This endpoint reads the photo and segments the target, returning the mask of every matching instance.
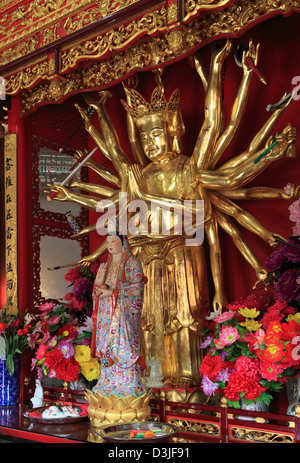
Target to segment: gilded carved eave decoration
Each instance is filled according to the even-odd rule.
[[[108,87],[139,70],[145,70],[165,66],[191,53],[213,40],[226,36],[237,37],[245,31],[258,23],[276,15],[286,15],[300,11],[300,0],[275,1],[271,0],[236,1],[224,0],[170,0],[151,2],[147,0],[126,0],[120,1],[110,0],[98,2],[90,0],[36,0],[29,2],[17,0],[10,2],[3,0],[0,5],[0,73],[6,80],[6,92],[12,95],[22,91],[22,109],[23,115],[42,103],[62,101],[70,94],[83,91]]]

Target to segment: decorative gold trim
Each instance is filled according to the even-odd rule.
[[[9,313],[17,315],[18,313],[18,273],[17,250],[17,134],[7,134],[4,138],[4,175],[5,197],[5,223],[6,275],[6,306]]]
[[[219,9],[223,7],[224,8],[234,2],[231,0],[185,0],[184,3],[184,21],[188,21],[191,17],[195,16],[201,10],[212,10]]]
[[[168,29],[166,22],[167,11],[164,6],[154,12],[146,14],[141,18],[90,39],[86,39],[62,50],[60,56],[60,68],[62,73],[66,73],[76,66],[76,70],[65,76],[60,92],[51,93],[50,83],[37,84],[39,80],[53,78],[53,67],[45,56],[36,62],[6,77],[6,90],[8,94],[15,94],[21,90],[36,86],[23,100],[30,99],[23,107],[23,114],[38,104],[49,101],[58,101],[68,93],[85,89],[97,89],[111,84],[115,81],[123,79],[134,71],[168,64],[173,60],[198,48],[204,43],[221,35],[234,35],[245,28],[251,26],[258,18],[276,12],[286,14],[293,10],[300,11],[299,0],[285,0],[278,9],[277,2],[262,0],[246,0],[238,4],[234,3],[222,10],[213,12],[197,21],[189,23],[188,28],[184,25]],[[151,40],[140,43],[134,43],[141,35],[152,35]],[[89,67],[79,68],[81,62],[89,63]],[[49,29],[50,35],[58,29]],[[164,30],[169,32],[159,36]]]
[[[220,437],[220,426],[218,423],[210,422],[203,420],[184,419],[177,417],[168,417],[167,420],[168,423],[176,425],[180,431],[190,432],[195,434],[208,435],[214,437]]]
[[[63,49],[61,53],[61,72],[63,73],[70,69],[75,67],[80,60],[88,59],[92,57],[94,59],[99,59],[111,52],[124,49],[138,37],[142,35],[150,35],[167,30],[166,29],[166,10],[164,6],[160,10],[146,14],[141,18],[111,30],[92,39],[89,39],[79,44],[67,49]]]
[[[61,30],[63,35],[69,34],[111,14],[121,10],[139,1],[140,0],[112,0],[97,2],[93,0],[53,0],[46,2],[43,0],[35,0],[19,5],[15,2],[13,7],[7,2],[5,6],[0,3],[0,51],[2,50],[0,58],[0,64],[3,65],[9,62],[8,53],[14,53],[14,59],[23,55],[20,50],[30,43],[32,34],[38,34],[39,38],[39,48],[43,47],[45,44],[54,42],[58,37],[53,32],[57,30]],[[16,50],[12,50],[14,43]]]
[[[251,428],[240,426],[231,426],[229,431],[230,435],[230,438],[236,441],[258,442],[269,443],[294,443],[296,438],[291,434],[276,432],[266,429],[259,429]]]

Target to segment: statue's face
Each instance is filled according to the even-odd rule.
[[[113,255],[114,255],[122,253],[123,249],[123,247],[121,239],[117,236],[111,235],[113,236],[107,236],[107,248],[109,253]]]
[[[159,115],[153,115],[142,118],[139,122],[140,135],[143,148],[146,155],[151,161],[159,161],[164,159],[170,152],[170,146],[171,146],[168,134],[168,130],[166,121]]]

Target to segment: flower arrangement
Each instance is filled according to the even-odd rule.
[[[270,255],[265,262],[265,266],[269,273],[268,276],[269,283],[273,285],[274,291],[278,298],[283,301],[287,302],[292,306],[299,310],[300,310],[300,198],[297,201],[293,202],[289,208],[291,221],[296,222],[295,226],[292,227],[293,235],[289,237],[286,244],[283,244]]]
[[[300,333],[300,314],[286,302],[278,300],[272,301],[265,297],[252,295],[228,305],[225,313],[214,315],[208,328],[209,334],[200,347],[209,349],[201,364],[200,373],[202,377],[202,389],[207,395],[211,396],[219,392],[227,398],[230,407],[241,408],[241,398],[247,406],[255,401],[269,405],[273,392],[278,392],[289,378],[299,373],[300,364],[297,343]]]
[[[64,296],[64,303],[56,305],[52,302],[46,302],[39,307],[39,312],[36,316],[37,322],[33,331],[28,336],[28,342],[31,348],[35,350],[35,355],[32,361],[32,369],[36,369],[38,378],[41,379],[42,374],[48,377],[70,382],[74,382],[82,378],[88,383],[98,379],[100,371],[99,361],[90,357],[90,344],[92,332],[92,322],[91,317],[93,305],[92,298],[93,283],[99,264],[94,264],[89,270],[78,266],[69,270],[65,275],[66,280],[73,289]]]
[[[29,347],[27,339],[28,334],[33,330],[33,325],[31,324],[32,318],[29,314],[25,314],[25,317],[22,319],[15,315],[8,313],[8,312],[5,306],[0,312],[0,357],[2,360],[6,359],[6,367],[11,377],[14,372],[14,365],[13,356],[16,354],[20,354]]]

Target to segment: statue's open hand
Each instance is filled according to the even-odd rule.
[[[259,44],[255,47],[251,39],[251,41],[249,42],[249,46],[248,50],[244,51],[242,59],[242,61],[244,73],[251,72],[252,72],[252,70],[248,64],[247,65],[246,59],[249,58],[253,61],[254,65],[256,66],[258,62],[258,57],[260,44]]]
[[[86,268],[90,266],[90,265],[97,259],[91,256],[87,256],[81,259],[77,262],[77,265],[81,265],[81,266]]]
[[[99,289],[99,297],[110,297],[112,294],[112,290],[108,289],[101,289],[103,288]]]
[[[92,127],[92,124],[90,120],[88,115],[87,115],[85,110],[82,108],[76,103],[75,102],[75,106],[79,112],[83,120],[84,120],[85,126],[87,130],[91,127]]]
[[[104,282],[105,277],[108,264],[106,263],[101,263],[98,269],[95,281],[95,283],[99,285],[99,286],[103,284]]]
[[[291,199],[296,199],[300,197],[300,185],[296,185],[289,183],[283,188],[281,196],[284,199],[290,200]]]
[[[70,200],[70,195],[68,189],[65,187],[57,185],[53,185],[47,184],[47,185],[50,189],[50,191],[44,190],[44,192],[50,195],[52,194],[50,193],[56,193],[55,198],[57,200],[63,201],[67,201]],[[49,196],[47,199],[51,200],[51,198]]]
[[[277,144],[266,156],[266,160],[274,160],[278,159],[282,157],[286,154],[288,147],[293,144],[296,140],[296,129],[289,124],[280,134],[276,135],[275,139]],[[270,137],[266,145],[266,147],[270,146],[274,141],[274,137]]]

